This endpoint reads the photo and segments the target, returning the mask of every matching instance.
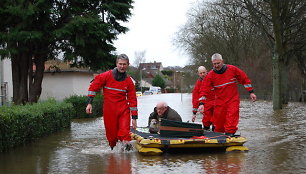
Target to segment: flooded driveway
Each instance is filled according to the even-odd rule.
[[[242,173],[252,174],[297,173],[306,173],[306,105],[301,103],[291,103],[280,111],[272,111],[272,102],[260,101],[253,103],[247,100],[241,102],[241,116],[238,133],[248,138],[248,142],[244,145],[250,149],[248,153],[242,152],[233,152],[229,153],[221,152],[179,153],[167,153],[160,156],[143,156],[134,151],[126,153],[121,152],[119,144],[112,152],[110,149],[105,138],[104,127],[102,123],[102,118],[73,120],[70,130],[66,130],[41,139],[39,141],[11,150],[10,152],[0,153],[0,174],[44,174],[48,173],[61,174],[93,174],[97,173],[102,174],[116,174],[143,173],[156,174],[165,173],[169,174],[210,173],[229,173],[233,174]],[[159,101],[165,101],[181,115],[184,121],[191,120],[192,113],[191,98],[191,94],[160,94],[156,95],[142,96],[138,98],[139,108],[139,113],[138,126],[147,126],[147,120],[155,105]],[[201,119],[198,114],[196,122],[200,123]]]

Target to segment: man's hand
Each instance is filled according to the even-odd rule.
[[[92,114],[92,104],[88,104],[86,108],[86,113],[88,114]]]
[[[203,114],[204,112],[204,105],[201,105],[198,107],[198,111]]]
[[[132,119],[132,128],[135,129],[137,128],[137,120],[136,119]]]
[[[252,94],[251,92],[250,97],[254,103],[256,100],[256,96],[253,92]]]
[[[195,113],[192,117],[192,122],[195,122],[196,117]]]

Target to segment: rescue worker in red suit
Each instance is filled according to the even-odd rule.
[[[205,100],[209,94],[211,88],[214,88],[215,94],[215,105],[214,110],[213,123],[215,128],[215,132],[220,132],[224,133],[229,136],[234,136],[238,128],[239,116],[239,110],[240,100],[238,90],[237,83],[244,85],[245,89],[250,93],[250,97],[254,103],[256,100],[256,96],[254,93],[250,80],[244,72],[240,69],[232,65],[228,65],[224,64],[221,54],[215,53],[212,57],[213,70],[210,71],[202,84],[200,91],[200,97],[201,95],[199,107],[200,112],[203,112],[203,107],[205,107]]]
[[[129,65],[129,58],[124,54],[122,54],[117,57],[116,64],[117,67],[112,70],[107,71],[96,76],[90,85],[88,91],[88,104],[85,111],[89,114],[92,113],[92,103],[97,91],[98,93],[102,87],[103,89],[104,98],[103,111],[103,116],[107,139],[112,150],[115,145],[119,139],[124,145],[125,150],[130,150],[132,147],[130,143],[131,139],[130,132],[130,128],[131,114],[132,116],[132,126],[134,129],[137,127],[137,123],[136,119],[138,118],[137,105],[136,90],[133,82],[131,78],[127,75],[126,71]]]
[[[195,120],[199,105],[200,101],[199,102],[200,95],[200,91],[201,85],[204,79],[207,74],[207,71],[205,67],[204,66],[200,66],[198,69],[198,75],[199,77],[192,92],[192,99],[193,111],[192,122],[196,121]],[[214,100],[215,96],[214,93],[214,89],[212,88],[208,95],[206,100],[205,101],[204,113],[203,114],[202,122],[205,130],[209,130],[212,123],[214,107]],[[212,130],[214,130],[214,128],[212,125]]]

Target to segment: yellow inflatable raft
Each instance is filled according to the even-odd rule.
[[[166,151],[170,149],[183,148],[187,149],[187,150],[192,148],[197,149],[208,149],[212,148],[225,149],[225,151],[247,151],[248,149],[242,145],[248,140],[246,138],[239,135],[235,135],[234,137],[230,137],[220,133],[208,131],[204,131],[203,136],[192,137],[188,138],[166,137],[162,137],[158,134],[153,134],[149,133],[149,128],[137,128],[136,130],[132,130],[132,134],[131,135],[133,140],[136,140],[135,146],[139,153],[146,155],[159,155]]]

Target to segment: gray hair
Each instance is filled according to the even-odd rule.
[[[125,54],[121,54],[117,56],[116,63],[117,63],[119,59],[123,60],[127,60],[128,64],[129,63],[129,59],[127,55]]]
[[[222,55],[218,53],[216,53],[212,55],[211,59],[212,61],[215,60],[223,60],[222,57]]]
[[[166,102],[162,101],[160,102],[158,102],[156,106],[160,105],[166,108],[167,106],[168,108],[168,104]]]

